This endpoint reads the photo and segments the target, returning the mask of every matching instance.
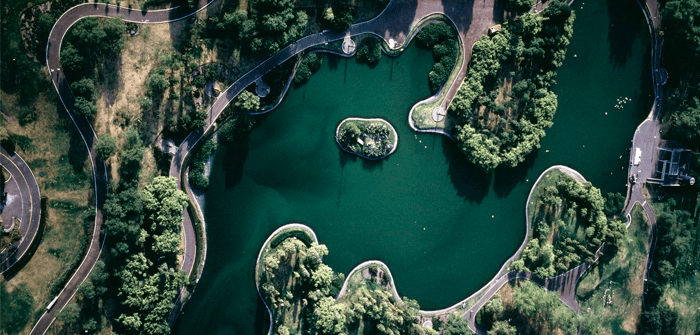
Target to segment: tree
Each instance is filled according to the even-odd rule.
[[[77,322],[80,318],[80,307],[75,303],[68,303],[58,315],[57,318],[65,323],[70,324]]]
[[[105,134],[99,138],[95,147],[96,152],[99,158],[104,160],[112,156],[116,153],[117,149],[117,143],[115,138],[107,134]]]
[[[516,335],[517,333],[517,329],[506,321],[495,321],[491,330],[486,333],[489,335]]]
[[[443,326],[443,335],[463,335],[472,334],[471,330],[469,329],[467,320],[457,316],[453,314],[450,314]]]
[[[239,111],[246,113],[246,112],[250,112],[257,111],[260,107],[260,97],[252,92],[247,91],[243,91],[236,97],[233,103],[234,107]]]
[[[535,2],[534,0],[506,0],[505,3],[505,9],[510,12],[522,13],[528,11],[534,6]]]
[[[149,91],[153,94],[156,95],[163,93],[168,87],[168,82],[162,74],[158,73],[151,74],[146,83]]]
[[[159,256],[165,256],[169,254],[175,255],[180,244],[181,234],[180,227],[183,220],[183,211],[188,199],[186,194],[177,188],[176,179],[172,177],[159,176],[154,178],[152,182],[146,186],[143,193],[144,201],[144,222],[152,239],[151,250]]]
[[[0,329],[9,334],[15,334],[21,332],[29,321],[34,307],[34,299],[26,283],[19,284],[12,292],[8,293],[6,288],[6,284],[4,280],[0,280],[0,305],[3,320],[0,324]]]
[[[330,335],[335,334],[344,334],[346,327],[346,319],[345,317],[346,313],[344,304],[337,303],[332,297],[324,297],[315,304],[313,315],[313,325],[315,334],[326,334]]]
[[[88,100],[94,100],[95,92],[95,88],[94,83],[91,79],[87,78],[83,78],[73,83],[70,85],[73,92],[76,96],[80,96],[85,98]]]
[[[96,113],[97,109],[95,103],[86,99],[86,98],[79,96],[75,100],[74,109],[73,111],[78,114],[87,117],[89,117]]]
[[[333,15],[332,11],[331,14],[334,18],[330,21],[332,29],[336,31],[343,31],[349,28],[353,21],[353,17],[349,11],[343,11],[340,15]],[[326,12],[323,16],[325,17]],[[329,7],[326,11],[330,9]]]
[[[68,73],[74,74],[79,72],[83,69],[84,65],[84,59],[77,50],[72,43],[65,41],[63,46],[61,49],[61,53],[60,58],[63,69]]]
[[[376,38],[366,38],[363,42],[356,54],[358,60],[366,62],[370,64],[377,64],[381,58],[382,53],[380,43]]]

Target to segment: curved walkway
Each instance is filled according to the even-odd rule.
[[[32,330],[30,334],[44,334],[53,322],[57,314],[72,298],[79,287],[88,276],[98,259],[101,252],[104,240],[100,241],[102,225],[104,219],[103,206],[107,193],[107,172],[105,162],[96,158],[95,147],[97,137],[88,119],[83,116],[72,114],[75,100],[68,82],[61,69],[60,56],[60,48],[64,37],[71,26],[79,20],[86,17],[119,17],[125,21],[139,23],[162,23],[176,21],[190,16],[207,6],[210,2],[201,6],[197,11],[180,7],[165,10],[143,11],[105,4],[91,3],[76,5],[61,15],[52,28],[48,39],[46,51],[46,62],[51,80],[63,105],[74,123],[87,149],[93,171],[96,213],[89,247],[83,260],[76,271],[58,296],[53,308],[43,314]],[[191,271],[191,263],[187,269],[187,262],[183,262],[183,270],[188,273]],[[196,244],[195,240],[191,238],[192,244]]]
[[[0,274],[4,273],[20,260],[24,256],[31,246],[38,232],[40,224],[40,212],[41,208],[40,201],[40,190],[36,179],[28,165],[16,152],[9,154],[5,149],[0,147],[0,164],[10,173],[11,177],[16,183],[18,188],[20,201],[20,231],[22,234],[22,239],[0,253]]]

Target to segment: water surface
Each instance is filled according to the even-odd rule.
[[[560,70],[555,91],[559,96],[559,109],[540,149],[528,157],[527,161],[514,169],[499,169],[487,175],[468,165],[451,141],[438,135],[416,134],[407,125],[407,114],[413,104],[429,95],[427,75],[432,65],[432,53],[411,46],[396,59],[386,57],[374,68],[330,55],[321,68],[306,85],[291,89],[281,107],[262,118],[246,140],[217,151],[205,206],[209,244],[205,269],[194,296],[187,305],[175,332],[183,334],[213,333],[230,334],[259,334],[265,332],[266,312],[258,298],[253,279],[255,261],[261,245],[270,233],[285,223],[300,222],[311,226],[331,253],[323,260],[336,270],[345,273],[367,259],[380,259],[390,266],[400,294],[418,300],[423,310],[444,308],[472,294],[492,278],[504,262],[518,248],[525,235],[525,199],[536,177],[550,165],[565,164],[578,170],[603,191],[624,191],[629,148],[634,130],[649,111],[648,34],[636,1],[596,2],[574,6],[578,15],[565,64]],[[400,136],[397,151],[382,162],[369,162],[341,151],[333,139],[335,128],[346,117],[381,117],[392,123]],[[632,98],[621,110],[614,107],[619,97]]]

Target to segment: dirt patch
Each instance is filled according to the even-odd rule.
[[[674,301],[669,297],[667,297],[666,302],[671,309],[675,308],[674,307]]]
[[[636,333],[637,328],[636,327],[639,321],[639,317],[641,313],[641,306],[636,306],[628,310],[628,314],[624,321],[622,326],[624,330],[630,333]]]

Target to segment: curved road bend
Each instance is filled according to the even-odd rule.
[[[20,231],[22,234],[22,238],[18,244],[7,249],[0,256],[0,275],[8,270],[24,256],[32,244],[38,232],[40,224],[40,190],[36,179],[28,165],[16,152],[11,154],[4,149],[0,147],[0,164],[9,172],[11,176],[17,183],[20,194],[21,218]]]
[[[81,264],[60,293],[53,308],[43,314],[32,330],[30,334],[44,334],[55,319],[56,314],[70,301],[79,287],[88,276],[98,259],[101,252],[102,245],[100,241],[101,229],[104,217],[102,208],[107,194],[107,172],[105,162],[97,159],[94,147],[97,141],[96,135],[88,119],[79,115],[74,115],[72,111],[75,103],[75,99],[61,68],[60,59],[60,49],[63,38],[71,26],[80,19],[93,16],[106,17],[113,17],[120,16],[126,21],[140,23],[161,23],[179,20],[194,14],[195,10],[187,10],[179,7],[168,10],[161,10],[144,12],[115,6],[95,3],[96,4],[83,4],[72,7],[61,16],[54,25],[48,39],[46,53],[46,61],[50,77],[61,101],[75,125],[88,150],[94,179],[96,213],[89,247]],[[189,269],[182,268],[188,273],[191,269],[191,264]]]

